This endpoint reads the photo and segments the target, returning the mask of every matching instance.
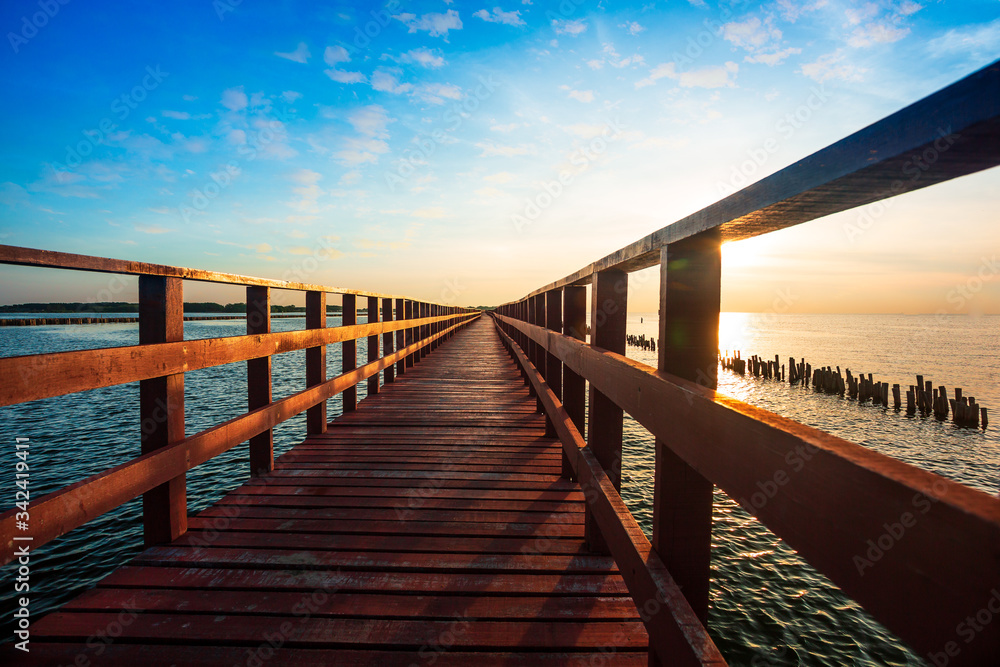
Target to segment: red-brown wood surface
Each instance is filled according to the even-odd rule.
[[[613,559],[587,551],[582,534],[584,495],[579,486],[560,477],[562,448],[558,440],[544,437],[545,422],[487,318],[457,332],[390,385],[276,460],[273,473],[253,479],[190,519],[188,532],[170,544],[148,549],[103,580],[98,586],[33,624],[30,663],[72,664],[79,653],[95,664],[253,664],[254,655],[264,664],[409,665],[646,665],[647,634]],[[25,660],[7,645],[0,662]],[[110,646],[92,638],[109,635],[109,626],[117,636]]]

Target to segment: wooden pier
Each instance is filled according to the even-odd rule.
[[[707,628],[711,582],[713,498],[717,486],[916,651],[938,665],[991,665],[1000,657],[1000,622],[993,620],[1000,581],[1000,499],[717,392],[722,243],[773,231],[1000,165],[1000,61],[699,211],[485,315],[476,310],[360,290],[0,245],[0,264],[139,276],[139,345],[0,358],[0,406],[138,382],[139,423],[133,424],[137,446],[116,466],[0,513],[0,563],[7,564],[140,496],[146,550],[58,611],[14,631],[31,652],[0,644],[2,664],[275,665],[578,665],[725,666]],[[245,361],[247,413],[197,433],[186,434],[184,380],[187,372]],[[185,341],[182,291],[189,280],[246,287],[247,335]],[[652,536],[649,540],[621,499],[623,416],[626,412],[655,437]],[[656,368],[625,357],[629,273],[654,266],[660,269],[658,359]],[[247,466],[225,482],[249,480],[200,514],[188,516],[186,472],[247,441]],[[274,289],[305,293],[305,330],[271,332],[270,299]],[[272,356],[304,349],[300,392],[273,396]],[[275,461],[272,428],[304,412],[308,438]],[[332,293],[342,301],[342,324],[327,327],[327,298]],[[327,347],[341,345],[341,373],[327,379]],[[345,414],[329,422],[325,402],[339,394]],[[918,179],[902,180],[916,160],[925,166]],[[366,300],[368,322],[356,320],[361,300]],[[367,360],[357,359],[360,339],[366,339]],[[358,384],[367,383],[367,398],[358,404]],[[960,629],[977,622],[971,641]]]
[[[408,665],[425,659],[439,665],[576,664],[605,647],[615,648],[605,665],[646,665],[647,633],[612,557],[592,554],[584,542],[584,497],[579,484],[561,479],[561,444],[545,435],[545,421],[489,320],[480,319],[420,363],[409,373],[276,460],[273,472],[253,479],[189,520],[188,533],[168,544],[147,549],[97,586],[33,626],[31,656],[68,666],[79,652],[87,656],[86,641],[115,621],[123,608],[137,613],[103,654],[104,659],[148,665],[243,665],[250,655],[268,656],[267,664]]]

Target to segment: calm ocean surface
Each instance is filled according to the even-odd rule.
[[[994,421],[985,432],[877,408],[779,383],[720,372],[721,392],[994,494],[1000,481],[1000,354],[999,317],[871,315],[766,315],[725,313],[719,330],[722,350],[741,350],[744,356],[804,358],[814,366],[837,366],[907,387],[919,372],[936,385],[960,386],[990,410]],[[726,495],[716,492],[711,632],[730,665],[926,665]],[[30,437],[31,489],[33,498],[118,464],[138,454],[138,383],[0,408],[0,437],[10,465],[0,471],[0,492],[5,510],[14,496],[13,444],[16,438]],[[89,587],[141,549],[140,501],[136,500],[35,551],[32,558],[32,612],[37,617]],[[0,327],[0,356],[7,356],[137,344],[137,324]],[[246,412],[246,363],[188,372],[185,382],[187,433],[192,434]],[[648,531],[652,515],[653,438],[640,426],[626,416],[623,495],[642,526]],[[242,482],[249,474],[245,443],[188,473],[189,511],[199,511]],[[303,351],[273,357],[274,398],[281,398],[304,388]],[[186,322],[185,338],[193,339],[243,334],[244,320]],[[0,606],[2,639],[11,638],[14,567],[3,567]],[[274,429],[276,456],[304,438],[304,414]],[[629,333],[656,337],[656,315],[639,313],[629,316]],[[303,329],[304,319],[274,319],[273,331]],[[340,372],[340,345],[328,347],[329,375]],[[629,348],[629,356],[655,366],[655,354]],[[338,397],[327,406],[331,417],[341,414]],[[366,359],[364,340],[359,341],[359,359]]]

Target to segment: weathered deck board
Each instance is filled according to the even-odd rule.
[[[312,436],[277,460],[272,474],[251,480],[189,520],[189,532],[169,544],[150,548],[32,628],[31,662],[72,664],[81,653],[93,664],[192,665],[236,664],[365,665],[646,665],[647,635],[613,559],[590,553],[583,542],[584,497],[577,485],[561,478],[561,446],[544,435],[544,420],[486,318],[463,330],[354,411],[332,422],[327,434]],[[102,633],[121,634],[109,645],[92,639]]]

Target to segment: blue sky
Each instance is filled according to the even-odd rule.
[[[796,160],[992,62],[1000,51],[1000,15],[996,2],[877,1],[624,3],[565,1],[332,3],[235,0],[165,3],[46,1],[5,3],[0,13],[4,33],[0,219],[1,243],[384,291],[461,304],[497,303],[521,296]],[[783,298],[789,311],[1000,312],[1000,275],[984,251],[1000,247],[995,214],[998,177],[996,169],[900,198],[884,209],[850,212],[726,248],[724,308],[769,311]],[[106,277],[4,268],[0,301],[87,300],[108,286]],[[655,309],[655,278],[634,276],[633,308]],[[238,292],[190,284],[187,298],[238,299]],[[958,299],[958,290],[979,275],[979,289]],[[130,287],[115,296],[134,301]]]

